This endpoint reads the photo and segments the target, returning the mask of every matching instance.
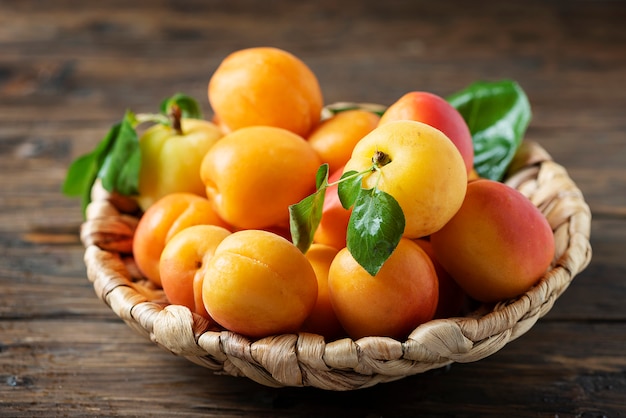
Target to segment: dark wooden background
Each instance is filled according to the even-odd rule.
[[[340,416],[344,417],[463,416],[626,417],[626,50],[626,3],[622,1],[353,1],[290,2],[286,1],[70,1],[0,0],[0,416]],[[516,79],[527,92],[535,112],[527,137],[540,142],[577,182],[592,209],[593,262],[574,282],[549,313],[526,334],[482,362],[460,364],[356,392],[336,393],[307,388],[270,389],[245,379],[219,376],[162,350],[133,332],[96,297],[85,273],[78,233],[81,217],[78,201],[65,198],[59,192],[69,161],[91,149],[128,107],[136,111],[154,111],[162,98],[180,90],[198,98],[209,115],[206,84],[220,60],[235,49],[266,44],[287,49],[306,61],[319,77],[327,103],[346,100],[389,104],[409,90],[425,90],[446,96],[476,80]]]

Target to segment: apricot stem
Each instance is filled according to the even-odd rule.
[[[170,114],[169,115],[173,129],[177,132],[178,135],[183,135],[181,119],[182,119],[182,114],[181,110],[179,106],[175,104],[171,106]]]
[[[373,170],[384,166],[388,164],[392,161],[388,154],[385,153],[381,151],[377,150],[372,157],[372,161],[374,164]]]

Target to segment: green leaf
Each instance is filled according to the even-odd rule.
[[[91,202],[91,189],[96,179],[100,178],[105,189],[109,191],[115,191],[125,195],[132,195],[138,193],[139,173],[141,162],[141,153],[137,136],[134,126],[138,122],[134,115],[131,111],[127,111],[123,120],[119,123],[114,124],[93,151],[78,158],[70,164],[62,189],[63,193],[70,197],[81,196],[82,200],[81,207],[84,216],[87,205]]]
[[[80,196],[82,198],[81,207],[84,216],[86,209],[91,200],[91,189],[97,177],[106,155],[108,154],[118,135],[121,123],[114,124],[102,140],[101,140],[93,151],[80,157],[73,161],[68,170],[62,188],[62,192],[66,195],[72,197]]]
[[[326,187],[328,183],[329,170],[329,166],[326,162],[319,167],[317,172],[316,175],[316,189],[320,190],[319,189],[323,186]]]
[[[353,170],[347,172],[342,175],[338,184],[338,196],[342,205],[346,210],[353,206],[362,189],[362,180],[364,173],[359,173]]]
[[[302,253],[306,253],[313,241],[314,234],[318,227],[321,220],[326,189],[328,185],[328,164],[322,164],[318,170],[316,176],[316,192],[306,197],[299,202],[289,206],[290,224],[290,230],[293,244],[300,249]]]
[[[468,125],[473,138],[474,148],[474,166],[478,174],[483,177],[498,181],[502,180],[511,161],[521,143],[531,118],[531,108],[527,97],[522,88],[515,82],[508,79],[496,82],[475,82],[463,90],[454,94],[447,98],[448,102],[460,112]]]
[[[203,116],[201,108],[198,102],[193,98],[182,93],[177,93],[172,96],[163,100],[160,106],[160,112],[166,115],[170,114],[172,105],[177,105],[181,112],[183,118],[203,119]]]
[[[330,114],[333,115],[343,112],[353,110],[363,110],[368,111],[377,115],[382,116],[386,109],[386,106],[370,103],[341,102],[330,104],[325,106],[324,110]]]
[[[62,186],[62,192],[66,195],[72,197],[77,196],[81,196],[86,188],[90,188],[97,174],[98,169],[96,165],[96,156],[94,152],[92,152],[79,157],[73,161],[69,168],[64,182]]]
[[[130,195],[137,194],[139,190],[139,173],[141,162],[141,153],[138,136],[133,125],[134,117],[133,113],[128,111],[122,121],[117,135],[110,151],[106,156],[98,173],[98,177],[101,178],[103,187],[110,192],[115,191],[125,195]]]
[[[370,275],[375,276],[398,245],[404,231],[405,223],[405,217],[399,204],[392,196],[385,192],[377,189],[361,189],[356,199],[348,225],[347,238],[347,248],[355,259]]]

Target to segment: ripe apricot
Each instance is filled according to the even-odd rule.
[[[371,168],[373,160],[377,161],[377,168],[366,173],[361,184],[367,189],[375,187],[388,193],[396,199],[403,211],[406,222],[404,234],[407,238],[418,238],[426,236],[438,230],[455,214],[462,204],[467,185],[467,175],[464,162],[460,153],[450,140],[440,131],[422,122],[402,120],[380,125],[356,144],[351,158],[344,168],[344,172],[351,171],[364,172]]]
[[[210,318],[202,302],[202,285],[204,278],[204,269],[213,255],[218,244],[231,233],[225,228],[213,225],[195,225],[184,229],[176,234],[168,241],[163,250],[160,259],[160,276],[163,289],[170,303],[188,307],[192,311],[206,318]]]
[[[302,327],[303,331],[319,334],[324,336],[328,341],[337,338],[345,333],[334,312],[330,298],[328,286],[328,277],[330,265],[338,252],[335,248],[321,244],[313,243],[305,254],[314,269],[318,285],[318,294],[316,303]]]
[[[314,242],[334,247],[338,250],[346,247],[346,241],[348,224],[351,213],[351,209],[345,209],[342,205],[338,195],[338,185],[332,185],[326,188],[321,220],[314,234]],[[329,176],[329,183],[339,180],[343,172],[343,166]]]
[[[437,259],[469,296],[481,302],[495,302],[521,295],[534,285],[545,273],[553,260],[555,248],[554,238],[551,228],[543,214],[533,205],[531,201],[515,189],[502,183],[486,179],[478,179],[469,183],[466,196],[462,206],[452,219],[439,231],[431,235],[430,239]]]
[[[438,303],[434,318],[448,318],[454,316],[459,315],[465,302],[465,293],[448,272],[443,267],[436,257],[430,241],[426,239],[417,239],[415,241],[425,252],[430,258],[435,269],[438,279],[438,290],[439,296]]]
[[[161,254],[167,242],[178,232],[190,226],[200,224],[215,225],[227,228],[229,227],[214,211],[212,205],[206,198],[190,193],[171,193],[156,201],[141,217],[136,228],[133,240],[133,255],[137,266],[144,276],[156,284],[161,285],[159,266]]]
[[[180,120],[182,130],[180,134],[172,127],[160,124],[150,127],[141,137],[139,143],[141,150],[141,164],[139,178],[139,195],[135,198],[144,211],[158,199],[168,194],[178,192],[187,192],[205,196],[204,185],[200,179],[199,170],[203,157],[210,148],[223,134],[217,125],[205,120],[184,118]]]
[[[319,123],[323,101],[322,93],[317,77],[303,61],[289,52],[277,48],[267,47],[254,47],[233,52],[224,59],[213,74],[208,85],[208,99],[221,125],[233,131],[247,126],[264,125],[284,128],[304,137]]]
[[[438,302],[438,280],[432,262],[426,253],[412,240],[402,238],[396,248],[376,276],[370,276],[354,259],[347,248],[340,250],[330,266],[328,281],[332,305],[341,324],[348,334],[355,339],[367,336],[386,336],[399,339],[404,338],[418,325],[433,318]]]
[[[203,287],[203,301],[209,315],[226,329],[252,337],[261,337],[298,331],[304,321],[309,315],[316,301],[318,285],[313,267],[302,253],[289,241],[273,233],[260,230],[242,230],[229,235],[219,244],[205,269]]]
[[[349,159],[353,149],[357,142],[375,128],[378,124],[380,117],[376,114],[369,111],[357,109],[340,112],[325,120],[318,126],[311,133],[308,137],[308,141],[324,163],[328,163],[329,169],[331,173],[344,166]]]
[[[385,110],[380,120],[379,125],[399,120],[412,120],[422,122],[442,131],[455,145],[463,158],[468,173],[472,170],[474,158],[473,140],[469,128],[462,115],[442,97],[428,92],[412,91],[404,95]]]
[[[224,136],[205,155],[201,167],[201,177],[206,187],[206,192],[216,211],[223,219],[237,228],[248,229],[262,229],[275,225],[288,225],[289,219],[288,207],[314,191],[315,176],[320,163],[318,156],[303,138],[285,129],[266,126],[256,126],[240,129]]]

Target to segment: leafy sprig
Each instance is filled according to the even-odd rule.
[[[312,243],[314,234],[321,220],[326,189],[332,185],[337,185],[339,198],[343,207],[352,210],[348,223],[347,238],[347,248],[358,263],[371,275],[375,276],[397,246],[404,231],[405,219],[401,207],[393,196],[375,187],[367,189],[362,186],[362,179],[367,174],[380,175],[379,169],[383,165],[378,153],[373,159],[372,166],[362,172],[351,171],[344,173],[338,182],[328,184],[328,164],[323,164],[317,172],[317,191],[289,208],[291,233],[293,242],[302,252],[306,252]]]
[[[82,202],[81,207],[84,216],[87,206],[91,201],[91,190],[96,180],[100,179],[104,188],[108,191],[130,196],[138,194],[139,188],[139,174],[141,166],[141,152],[139,144],[139,138],[136,130],[139,125],[145,123],[161,124],[171,127],[182,135],[180,118],[202,118],[202,112],[196,100],[182,93],[178,93],[162,101],[159,113],[151,114],[136,114],[128,109],[120,122],[114,124],[92,152],[82,155],[71,163],[62,186],[62,192],[66,195],[72,197],[80,197]]]

